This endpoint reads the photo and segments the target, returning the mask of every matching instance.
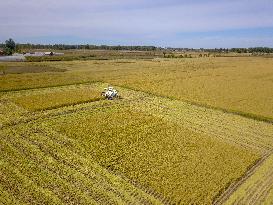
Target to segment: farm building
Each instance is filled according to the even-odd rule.
[[[61,55],[64,55],[64,53],[60,53],[50,52],[27,52],[29,53],[24,53],[24,56],[31,56],[35,57],[46,56]]]
[[[46,52],[43,54],[47,56],[60,55],[64,55],[64,53],[50,52]]]
[[[31,52],[27,53],[24,53],[24,56],[36,56],[37,57],[46,55],[43,53],[45,52]]]
[[[45,52],[44,55],[51,56],[55,54],[52,52]]]

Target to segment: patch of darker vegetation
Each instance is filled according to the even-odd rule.
[[[23,66],[8,66],[4,69],[2,71],[3,73],[1,74],[16,74],[31,73],[35,73],[52,72],[63,72],[67,71],[66,69],[54,68],[55,67],[43,66],[29,65],[25,65]]]
[[[92,60],[96,59],[96,56],[94,55],[79,55],[72,56],[74,55],[68,56],[64,55],[62,56],[30,56],[26,57],[26,60],[29,62],[35,62],[52,61],[66,61],[83,60]]]
[[[157,56],[156,55],[152,53],[143,52],[135,53],[126,52],[122,53],[117,52],[113,51],[98,51],[91,54],[87,54],[81,53],[79,56],[79,53],[50,56],[26,56],[26,61],[29,62],[35,62],[56,61],[75,61],[100,60],[122,60],[149,59],[153,59]],[[124,63],[124,62],[120,62],[120,63]],[[130,63],[128,62],[126,62],[126,63]]]

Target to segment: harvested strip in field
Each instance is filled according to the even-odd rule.
[[[188,203],[211,204],[216,196],[232,182],[236,180],[246,172],[247,168],[253,164],[260,156],[250,151],[220,141],[216,139],[201,135],[183,128],[176,123],[172,123],[151,115],[129,109],[124,105],[120,107],[111,107],[106,109],[94,110],[93,112],[85,111],[75,113],[63,116],[57,116],[44,122],[44,125],[66,135],[74,140],[79,141],[89,155],[102,166],[114,172],[123,174],[132,180],[138,182],[143,186],[151,189],[169,199],[174,203],[190,204]]]
[[[273,202],[273,154],[271,154],[262,164],[255,169],[253,174],[248,178],[247,178],[241,186],[234,192],[233,193],[224,204],[228,205],[231,204],[258,204],[271,205]]]
[[[86,84],[65,86],[46,88],[42,88],[30,90],[12,91],[4,93],[0,93],[0,128],[2,127],[11,126],[16,124],[21,123],[32,121],[36,119],[49,117],[59,115],[76,112],[80,110],[90,110],[95,109],[100,107],[109,106],[116,104],[124,103],[129,100],[129,101],[133,100],[131,98],[123,99],[118,101],[112,102],[114,101],[100,100],[101,98],[96,101],[88,100],[85,102],[78,101],[80,96],[81,95],[77,96],[78,92],[83,90],[90,93],[97,96],[103,89],[103,88],[109,86],[101,83],[93,83],[91,84]],[[50,95],[48,96],[56,95],[56,93],[66,93],[68,92],[74,95],[71,97],[77,101],[77,104],[67,105],[63,104],[55,109],[50,108],[37,112],[33,112],[32,110],[28,110],[17,104],[13,102],[17,99],[21,99],[24,101],[25,99],[32,98],[32,96],[43,96]],[[69,100],[70,96],[65,96],[69,99],[63,98],[63,100]],[[48,99],[44,99],[47,101],[43,102],[46,104]],[[89,94],[87,93],[87,97]]]
[[[107,114],[110,119],[117,112],[123,112],[121,108],[130,107],[129,111],[135,110],[145,116],[150,116],[169,122],[170,126],[174,123],[182,127],[181,130],[189,129],[189,132],[194,134],[188,136],[203,136],[203,138],[207,138],[211,136],[225,140],[221,143],[224,147],[225,143],[237,145],[235,150],[243,150],[243,153],[252,153],[248,150],[257,150],[261,153],[265,153],[269,151],[272,146],[272,125],[267,123],[261,122],[240,117],[236,115],[228,114],[218,111],[188,104],[180,101],[176,101],[151,95],[141,92],[134,91],[127,89],[118,88],[120,91],[123,99],[118,101],[100,101],[84,104],[78,104],[74,106],[64,107],[52,110],[47,110],[42,112],[28,113],[23,109],[13,104],[8,101],[17,98],[35,95],[67,91],[78,89],[89,89],[100,90],[108,84],[97,83],[92,85],[68,86],[56,88],[50,88],[6,93],[1,96],[1,102],[5,102],[2,107],[3,115],[6,116],[5,111],[9,111],[8,107],[12,106],[13,109],[16,113],[10,117],[10,122],[6,121],[5,123],[27,122],[29,119],[37,120],[37,127],[41,127],[40,123],[45,119],[52,117],[58,119],[70,119],[70,117],[80,114],[84,120],[79,119],[79,122],[90,119],[83,116],[88,116],[91,113],[105,113],[105,110],[117,110],[111,114]],[[168,197],[163,193],[152,186],[146,184],[146,179],[142,181],[133,177],[134,173],[129,176],[127,172],[124,179],[124,173],[127,168],[113,169],[113,166],[108,167],[109,163],[105,166],[112,170],[111,172],[119,173],[126,182],[130,183],[130,179],[126,179],[128,175],[132,180],[141,181],[141,185],[147,187],[146,191],[152,194],[158,192],[162,193],[162,201],[168,201]],[[234,182],[244,174],[248,166],[250,166],[251,162],[240,165],[242,170],[246,169],[230,179],[229,182],[221,182],[224,184],[228,184]],[[74,152],[84,148],[89,152],[90,148],[82,145],[82,141],[78,142],[75,140],[78,144],[76,149],[72,149]],[[106,132],[119,134],[115,127],[115,121],[112,129],[100,131],[104,134]],[[79,125],[78,130],[83,136],[86,129],[87,130],[85,125]],[[140,123],[140,128],[141,126],[151,130],[158,126],[160,130],[161,124],[150,127],[143,126],[147,123]],[[60,136],[65,136],[53,133],[50,137],[56,136],[58,138],[54,141],[54,145],[58,143]],[[220,194],[226,187],[221,189],[219,188],[210,195]],[[92,152],[82,164],[87,164],[88,160],[94,157]],[[219,158],[220,158],[226,155],[220,153],[220,157],[216,156],[217,160],[213,159],[210,161],[217,163]],[[97,150],[104,149],[108,145],[103,144],[97,147]],[[93,132],[90,129],[86,136],[90,138]],[[208,150],[204,151],[197,146],[195,148],[204,154]],[[167,196],[174,196],[177,192],[170,190],[171,194]],[[140,131],[140,135],[148,136],[152,131],[144,134]],[[254,162],[259,156],[255,155],[252,159]],[[171,201],[177,201],[180,199],[173,197]],[[46,126],[52,126],[48,123],[50,120],[46,122]],[[137,137],[138,133],[133,132],[130,136],[135,134]],[[39,135],[36,141],[43,138]],[[179,167],[179,166],[177,161],[173,163]],[[177,176],[178,181],[184,181]],[[24,136],[29,135],[22,131]],[[134,145],[129,145],[130,148],[134,148]],[[86,152],[84,151],[82,155],[86,156]],[[203,142],[205,146],[207,146],[207,142]],[[175,132],[171,129],[170,134]],[[229,166],[231,171],[233,165]],[[128,134],[123,134],[125,138]],[[228,147],[233,147],[233,145],[228,145]],[[203,155],[199,158],[203,160]],[[178,168],[173,168],[174,172]],[[218,175],[221,175],[221,171],[219,171]],[[137,202],[145,200],[143,198]],[[160,151],[161,147],[159,146],[158,150]],[[247,148],[247,150],[241,148],[243,147]],[[143,162],[141,166],[146,165]],[[181,185],[175,183],[178,187]],[[38,132],[36,128],[34,132]],[[66,156],[65,152],[62,156]],[[177,173],[181,173],[180,169]],[[156,180],[161,181],[161,178]],[[196,185],[192,184],[193,188]],[[117,129],[118,131],[122,126]],[[169,166],[168,164],[163,166]],[[130,171],[131,174],[133,168]],[[132,120],[135,121],[134,117]],[[205,170],[201,175],[204,174]],[[55,151],[53,155],[55,156]],[[218,182],[213,183],[218,184]]]
[[[177,100],[172,100],[165,98],[159,97],[142,92],[130,90],[131,89],[117,88],[119,89],[124,101],[130,101],[130,104],[133,109],[141,110],[148,113],[158,116],[173,122],[174,121],[195,132],[203,133],[210,136],[214,136],[222,139],[230,143],[236,144],[244,147],[257,150],[262,153],[264,153],[273,148],[273,139],[272,135],[273,131],[273,125],[268,123],[258,121],[246,118],[233,114],[224,113],[220,111],[203,107],[193,105]],[[22,98],[34,95],[38,95],[49,92],[64,92],[76,89],[93,90],[100,90],[109,84],[97,83],[89,85],[71,86],[67,86],[59,88],[54,88],[39,89],[32,91],[11,92],[11,94],[7,94],[8,98]],[[85,108],[88,109],[88,104]]]
[[[261,120],[267,120],[273,122],[273,68],[273,63],[272,58],[260,58],[253,57],[249,58],[211,58],[179,59],[167,61],[161,61],[160,63],[152,62],[144,62],[138,61],[135,65],[131,65],[131,70],[119,68],[112,79],[107,76],[107,82],[121,86],[125,86],[147,92],[162,96],[170,97],[179,100],[186,100],[200,104],[232,112]],[[118,71],[125,73],[122,76]],[[104,65],[108,68],[111,65]]]
[[[130,103],[131,108],[135,110],[139,110],[165,119],[172,122],[175,122],[186,128],[205,135],[212,136],[233,144],[249,149],[256,150],[263,154],[268,152],[273,149],[273,125],[269,123],[258,121],[240,116],[235,114],[225,113],[221,111],[199,106],[194,105],[181,101],[156,96],[141,92],[123,88],[118,88],[125,99],[133,99]]]
[[[0,190],[4,190],[0,194],[0,201],[14,201],[20,204],[112,204],[161,204],[161,200],[154,196],[147,193],[138,187],[132,184],[128,179],[115,175],[103,168],[93,161],[91,156],[89,156],[81,145],[81,142],[73,140],[46,127],[42,124],[23,124],[12,128],[5,128],[0,131],[1,136],[0,151]]]
[[[97,101],[102,99],[99,92],[95,90],[87,89],[76,89],[74,90],[68,90],[60,91],[49,93],[39,94],[19,97],[14,99],[14,102],[19,105],[28,110],[34,111],[41,110],[52,109],[64,106],[72,105],[89,102]]]

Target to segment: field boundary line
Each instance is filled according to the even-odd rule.
[[[131,179],[128,177],[123,173],[105,168],[108,172],[116,176],[121,178],[131,184],[137,188],[141,190],[147,194],[150,195],[161,202],[165,205],[171,205],[171,199],[168,197],[163,196],[163,195],[150,187],[147,187],[142,184],[139,182],[135,180]]]
[[[85,81],[77,83],[71,83],[65,84],[53,85],[37,87],[23,88],[8,89],[0,90],[0,93],[4,93],[20,91],[34,90],[49,88],[54,88],[70,86],[75,85],[85,85],[99,83],[105,83],[105,82],[98,80],[94,80],[92,81]]]
[[[160,95],[150,92],[145,91],[127,86],[117,85],[112,84],[114,86],[130,90],[138,92],[146,93],[146,94],[171,100],[175,100],[179,101],[192,105],[199,107],[204,108],[221,111],[221,112],[235,115],[240,116],[245,118],[268,123],[273,125],[273,118],[267,117],[260,115],[239,111],[227,109],[219,107],[213,106],[207,104],[190,101],[186,99],[180,99],[172,97],[164,96],[165,95]]]
[[[257,171],[260,167],[273,153],[273,151],[270,151],[259,159],[251,168],[249,168],[245,174],[235,182],[230,185],[229,186],[224,192],[214,199],[213,205],[220,205],[224,204],[233,193],[246,181]]]
[[[203,103],[196,102],[187,100],[188,99],[179,99],[162,95],[160,95],[150,92],[145,91],[128,86],[120,85],[113,84],[113,86],[144,93],[154,96],[172,100],[176,100],[200,107],[210,109],[221,111],[224,113],[227,113],[236,115],[244,117],[253,120],[265,122],[273,125],[273,118],[255,114],[234,110],[232,110],[224,108],[214,106]],[[20,91],[32,90],[48,88],[54,88],[70,86],[75,85],[85,85],[99,83],[108,83],[100,80],[95,80],[93,81],[87,81],[76,83],[72,83],[56,85],[49,86],[35,87],[30,88],[12,89],[0,90],[0,93],[4,93]]]
[[[129,99],[131,100],[120,101],[117,103],[106,103],[101,105],[99,104],[89,106],[78,108],[73,108],[74,106],[86,104],[91,104],[103,101],[103,100],[94,101],[90,102],[81,103],[72,105],[68,105],[56,108],[44,110],[42,110],[31,112],[33,113],[46,112],[46,111],[50,112],[53,111],[57,111],[60,109],[67,107],[71,107],[71,109],[66,111],[62,111],[55,113],[47,113],[43,115],[38,115],[31,118],[19,121],[15,123],[13,123],[7,124],[1,127],[0,125],[0,129],[8,128],[22,124],[30,123],[37,120],[41,120],[48,119],[60,116],[69,115],[77,112],[86,111],[98,108],[103,108],[112,107],[116,106],[125,102],[130,102],[136,100],[134,99]]]
[[[66,103],[62,105],[59,105],[50,107],[43,109],[38,109],[34,110],[34,112],[37,111],[48,111],[55,110],[61,108],[73,106],[84,104],[88,103],[97,102],[103,100],[103,98],[94,98],[96,99],[85,100],[74,103]]]

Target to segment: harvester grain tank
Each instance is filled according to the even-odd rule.
[[[111,100],[119,98],[119,95],[117,90],[110,86],[108,88],[104,88],[104,91],[102,92],[102,96],[109,100]]]

